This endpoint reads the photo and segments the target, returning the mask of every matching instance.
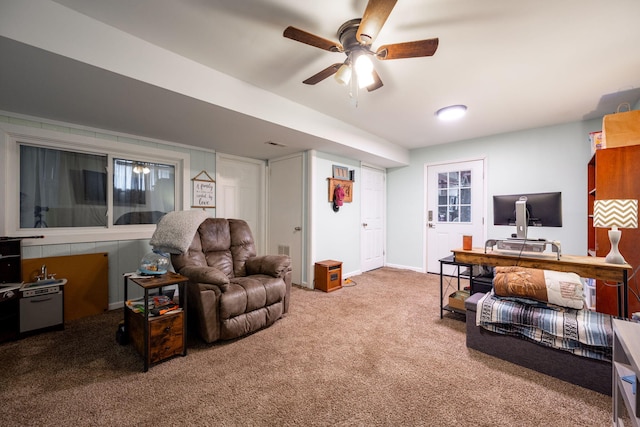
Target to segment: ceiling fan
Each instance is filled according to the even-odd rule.
[[[373,52],[372,45],[395,5],[398,0],[369,0],[362,18],[349,20],[340,26],[337,33],[340,42],[335,42],[318,36],[291,26],[287,27],[284,31],[283,36],[290,39],[332,52],[341,52],[346,54],[347,58],[343,63],[335,63],[302,82],[306,84],[314,85],[334,74],[337,80],[344,85],[359,80],[358,87],[365,88],[370,92],[384,86],[369,57],[374,56],[380,60],[384,60],[432,56],[436,52],[439,42],[438,38],[383,45]]]

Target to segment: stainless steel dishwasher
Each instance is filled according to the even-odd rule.
[[[64,310],[63,285],[59,284],[44,284],[40,286],[31,286],[27,288],[21,288],[20,311],[20,334],[42,329],[64,328]]]

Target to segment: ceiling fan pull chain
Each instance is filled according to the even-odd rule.
[[[358,94],[359,88],[358,81],[358,77],[356,72],[352,72],[352,75],[349,86],[349,94],[350,102],[353,108],[357,108],[358,106]]]

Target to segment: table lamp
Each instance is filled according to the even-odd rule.
[[[637,228],[637,221],[638,201],[630,199],[613,199],[609,200],[595,200],[593,222],[594,227],[607,228],[612,228],[608,232],[611,245],[611,249],[609,253],[605,258],[605,262],[616,264],[625,264],[626,262],[618,250],[618,246],[621,236],[621,231],[617,228]]]

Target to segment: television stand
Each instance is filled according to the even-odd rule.
[[[522,254],[527,256],[546,255],[545,251],[548,245],[551,246],[552,253],[556,253],[556,259],[560,261],[561,252],[560,245],[556,242],[548,241],[545,239],[529,239],[510,238],[506,239],[490,239],[486,241],[484,250],[486,254],[488,249],[491,251],[497,250],[498,251],[518,254]]]

